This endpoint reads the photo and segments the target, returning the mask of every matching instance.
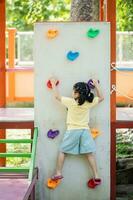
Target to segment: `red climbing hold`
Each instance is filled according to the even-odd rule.
[[[101,182],[102,182],[100,178],[93,178],[95,179],[90,179],[87,183],[88,187],[93,189],[97,186],[101,184]]]
[[[50,80],[48,80],[47,85],[48,88],[51,89],[52,89],[52,85]],[[56,86],[59,84],[59,81],[57,79]]]

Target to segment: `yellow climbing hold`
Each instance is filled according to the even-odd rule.
[[[49,29],[47,32],[47,36],[49,39],[53,39],[53,38],[57,37],[57,36],[59,33],[59,31],[55,29]]]
[[[53,180],[49,178],[47,181],[47,187],[51,189],[54,189],[60,184],[61,180],[60,179],[56,180]]]
[[[91,131],[92,136],[94,139],[100,135],[101,134],[99,130],[95,128],[92,128]]]

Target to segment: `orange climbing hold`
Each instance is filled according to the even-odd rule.
[[[54,189],[60,184],[61,180],[62,179],[54,180],[53,180],[49,178],[47,181],[47,187],[51,189]]]
[[[92,128],[91,131],[92,136],[94,139],[100,135],[101,134],[99,130],[95,128]]]
[[[59,31],[55,29],[49,29],[47,32],[47,36],[49,39],[53,39],[53,38],[57,37],[57,36],[59,33]]]

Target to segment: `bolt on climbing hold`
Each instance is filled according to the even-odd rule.
[[[47,38],[52,39],[58,36],[59,32],[58,30],[54,29],[49,29],[47,32]]]
[[[69,51],[67,54],[67,58],[68,60],[73,61],[77,59],[79,57],[80,53],[78,52]]]
[[[48,138],[54,139],[54,138],[58,136],[60,132],[59,131],[59,130],[52,131],[54,130],[50,129],[47,134]]]
[[[98,36],[100,32],[100,31],[101,30],[97,29],[90,28],[87,32],[87,37],[90,38],[94,38]]]
[[[52,85],[50,80],[48,80],[47,85],[48,88],[51,89],[52,89]],[[56,86],[59,84],[59,81],[57,79]]]

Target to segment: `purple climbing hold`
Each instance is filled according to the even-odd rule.
[[[93,81],[94,80],[90,79],[87,84],[88,84],[88,85],[90,89],[94,89],[96,87],[93,85]]]
[[[55,137],[59,135],[59,130],[52,131],[54,130],[50,129],[47,134],[48,138],[54,139]]]
[[[94,89],[96,87],[93,85],[93,81],[94,80],[90,79],[87,84],[88,84],[88,85],[90,89]],[[99,79],[98,82],[99,84]]]

